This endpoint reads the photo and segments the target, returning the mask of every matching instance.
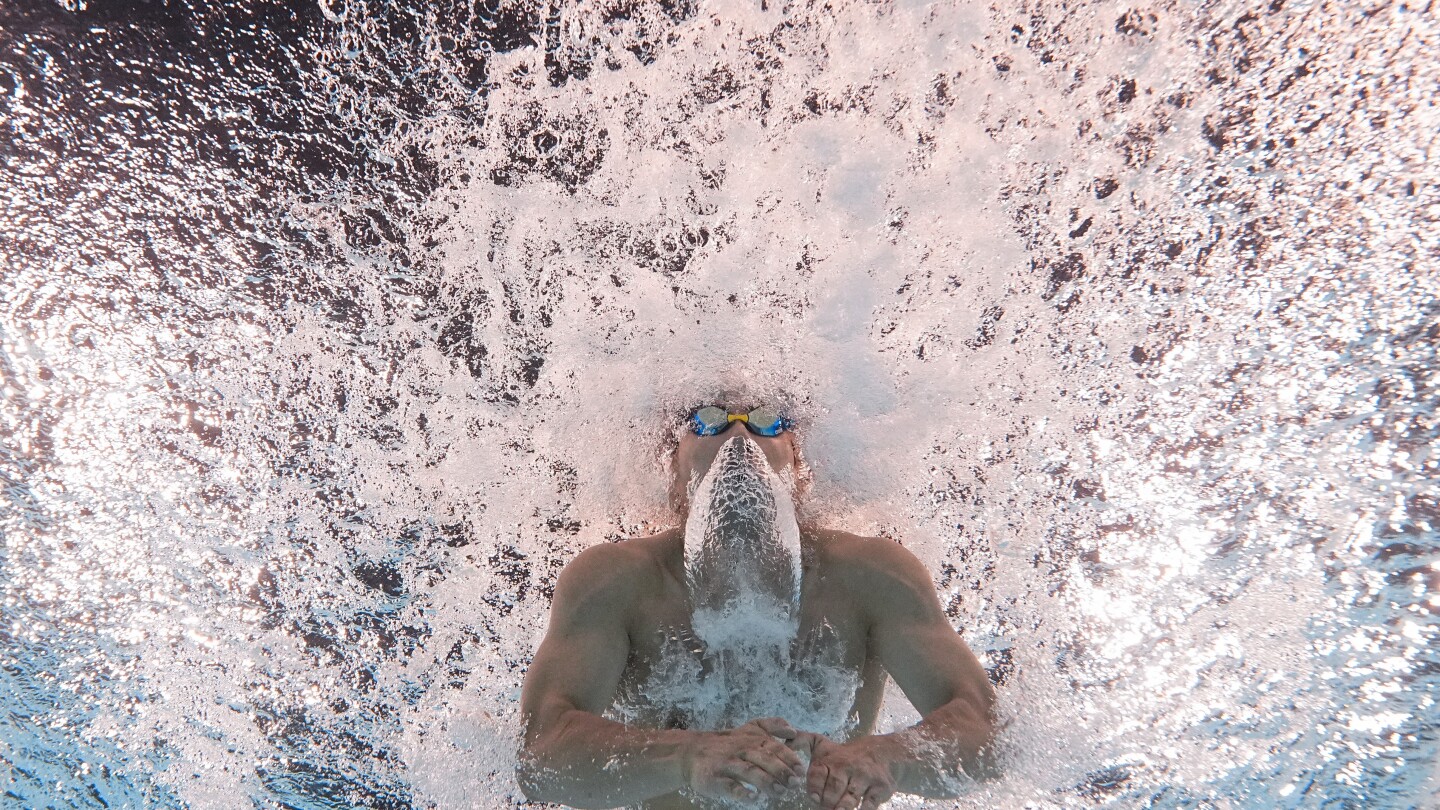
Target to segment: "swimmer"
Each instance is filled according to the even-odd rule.
[[[650,810],[738,806],[872,810],[900,792],[936,798],[957,796],[966,781],[993,773],[994,693],[979,661],[948,622],[924,565],[896,542],[796,525],[794,507],[797,453],[792,423],[775,408],[761,407],[742,414],[711,405],[695,411],[674,452],[670,496],[685,524],[660,534],[587,548],[564,568],[556,585],[548,630],[527,673],[521,699],[524,733],[516,775],[527,798],[582,808],[640,806]],[[893,734],[872,734],[888,674],[922,716],[920,723]]]

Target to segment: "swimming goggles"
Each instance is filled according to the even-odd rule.
[[[794,423],[780,412],[779,408],[767,405],[758,407],[746,413],[730,413],[727,409],[716,406],[708,406],[700,408],[694,412],[691,418],[691,426],[696,436],[708,436],[715,435],[728,428],[730,422],[741,421],[751,433],[763,436],[772,437],[794,427]]]

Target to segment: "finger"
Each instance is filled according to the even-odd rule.
[[[721,781],[728,784],[726,789],[729,794],[740,801],[751,801],[758,797],[759,793],[757,789],[744,781],[732,779],[726,779]]]
[[[837,747],[839,745],[825,736],[816,734],[812,736],[812,757],[821,757],[825,756],[826,752]]]
[[[806,791],[811,801],[816,807],[822,807],[822,800],[828,776],[828,768],[824,765],[812,761],[807,773]]]
[[[756,750],[742,751],[737,757],[764,774],[764,779],[756,785],[771,788],[773,792],[780,792],[789,785],[789,781],[792,774],[789,768],[784,762],[762,750]]]
[[[753,723],[771,735],[787,741],[796,738],[800,732],[793,727],[789,722],[782,718],[776,717],[754,719]]]
[[[785,745],[791,749],[796,751],[813,749],[815,735],[807,732],[800,732],[796,737],[785,741]]]
[[[855,810],[861,804],[863,791],[858,791],[854,786],[854,781],[851,785],[842,795],[836,806],[836,810]]]
[[[804,763],[796,751],[791,749],[787,744],[773,741],[763,745],[763,749],[782,762],[787,771],[786,780],[793,787],[798,787],[803,781],[805,773],[805,767]]]
[[[829,810],[833,810],[838,807],[847,790],[849,782],[849,775],[847,771],[839,768],[831,769],[827,768],[828,772],[825,789],[822,794],[821,805]]]
[[[867,802],[872,809],[881,806],[892,798],[894,794],[894,789],[893,784],[887,783],[882,783],[878,784],[872,784],[865,794],[862,804],[862,809]]]
[[[880,792],[873,786],[865,794],[859,805],[859,810],[876,810],[886,800],[880,797]]]
[[[759,767],[746,761],[736,759],[729,761],[719,769],[721,774],[730,778],[744,783],[758,790],[763,787],[772,785],[774,781],[766,771]]]
[[[743,751],[738,755],[741,759],[764,770],[775,784],[781,787],[790,787],[792,778],[797,778],[799,760],[795,753],[772,741],[760,748]]]

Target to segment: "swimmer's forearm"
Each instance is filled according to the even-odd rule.
[[[934,710],[916,725],[895,733],[864,738],[855,742],[876,746],[878,756],[890,762],[897,791],[933,798],[953,798],[961,793],[966,782],[996,775],[992,750],[995,728],[988,706],[983,708],[966,700],[955,700]]]
[[[687,785],[687,769],[696,733],[687,731],[637,729],[575,708],[558,717],[554,730],[524,747],[518,772],[520,784],[527,798],[582,808],[610,808],[633,804],[677,791]]]

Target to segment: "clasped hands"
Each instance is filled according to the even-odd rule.
[[[895,781],[891,757],[887,756],[875,737],[862,737],[847,743],[837,743],[819,734],[799,731],[781,718],[761,718],[727,731],[699,734],[686,762],[686,780],[691,789],[702,795],[745,800],[758,798],[762,791],[776,797],[802,786],[811,806],[820,810],[874,810],[894,795]],[[800,755],[803,751],[809,759],[808,769]]]

